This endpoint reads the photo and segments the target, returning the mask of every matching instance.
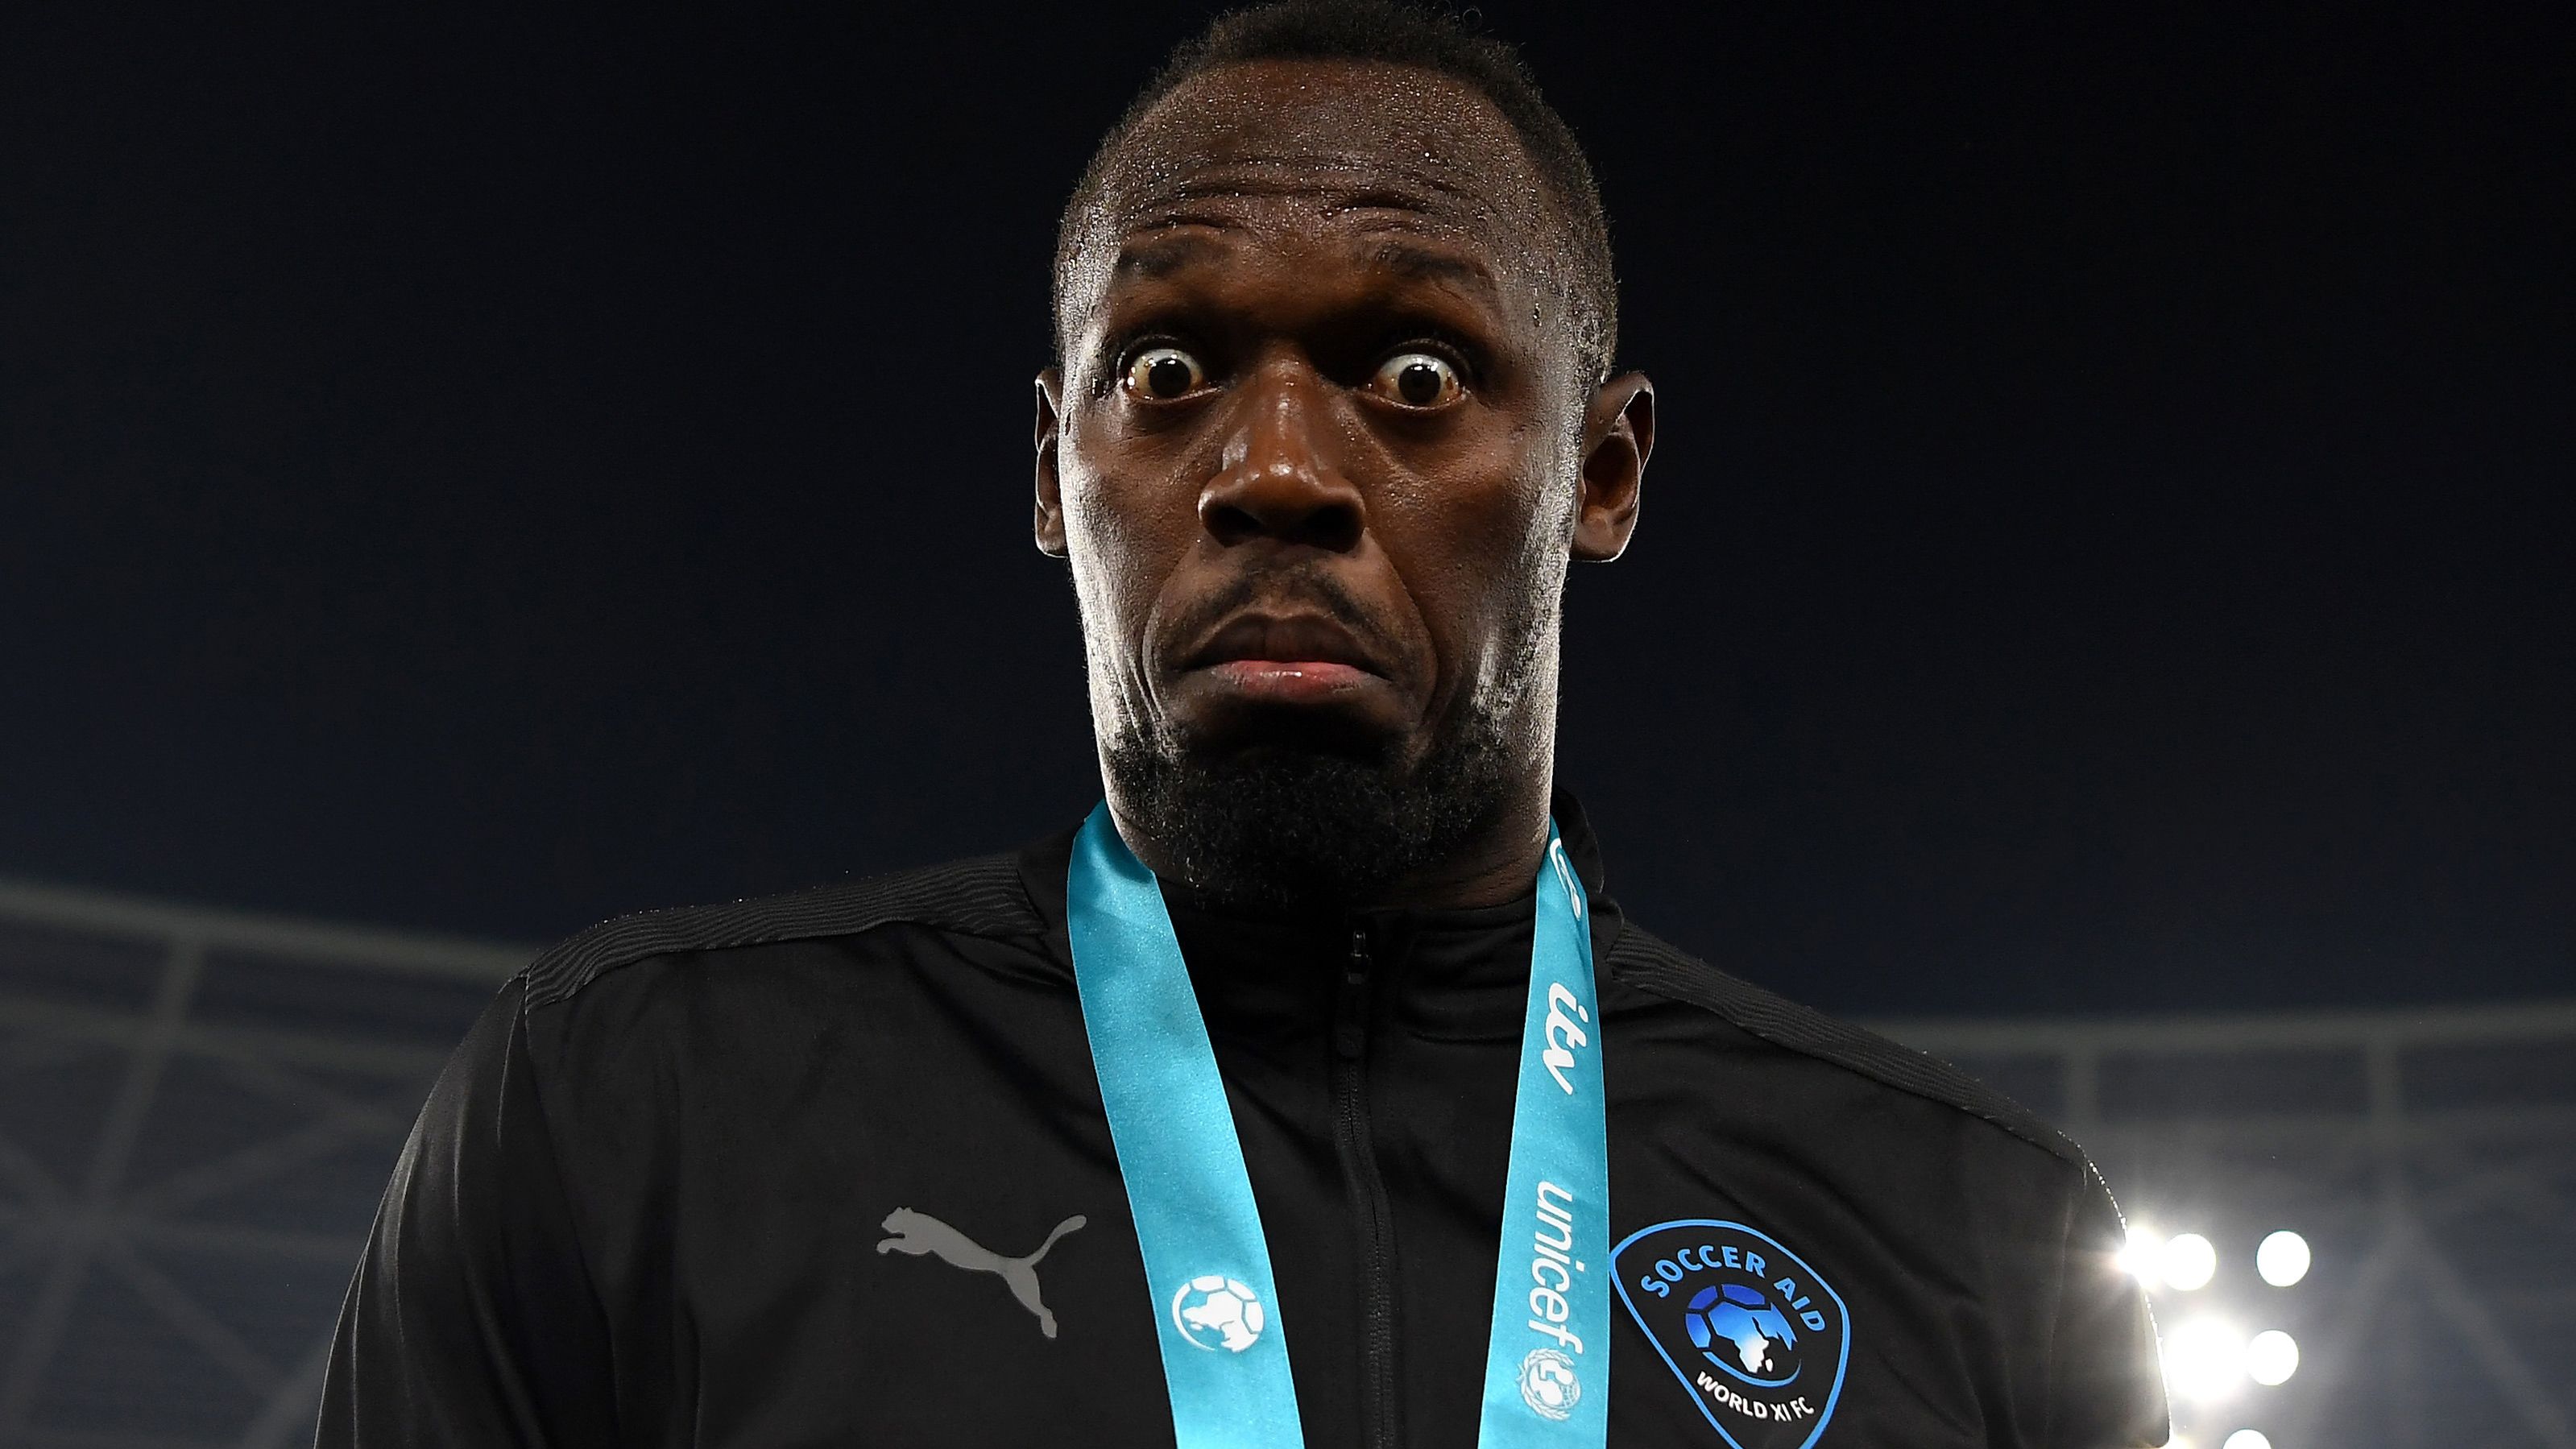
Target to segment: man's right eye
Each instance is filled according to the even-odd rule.
[[[1170,346],[1156,346],[1139,353],[1127,366],[1122,385],[1132,394],[1150,400],[1169,400],[1185,396],[1206,386],[1206,374],[1198,361],[1185,351]]]

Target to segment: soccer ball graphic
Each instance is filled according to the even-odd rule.
[[[1795,1329],[1761,1291],[1743,1283],[1706,1286],[1690,1299],[1685,1314],[1685,1328],[1694,1344],[1710,1362],[1742,1381],[1766,1387],[1783,1386],[1798,1375]]]
[[[1181,1288],[1172,1301],[1172,1317],[1177,1328],[1194,1346],[1210,1350],[1222,1349],[1240,1354],[1258,1340],[1267,1319],[1263,1306],[1252,1288],[1240,1281],[1218,1275],[1205,1275],[1193,1278]]]

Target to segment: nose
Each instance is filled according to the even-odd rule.
[[[1281,358],[1257,368],[1235,392],[1236,423],[1217,470],[1200,495],[1198,512],[1206,532],[1223,547],[1266,538],[1344,553],[1357,546],[1364,528],[1363,499],[1339,466],[1339,442],[1330,413],[1329,385],[1301,360]]]

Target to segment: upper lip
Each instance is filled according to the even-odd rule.
[[[1236,616],[1215,631],[1185,662],[1183,668],[1195,669],[1236,660],[1314,661],[1341,664],[1383,676],[1385,671],[1348,630],[1330,618],[1310,613],[1286,616],[1253,614]]]

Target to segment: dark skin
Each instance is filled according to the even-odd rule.
[[[1509,764],[1503,806],[1467,848],[1417,876],[1387,882],[1370,904],[1468,907],[1525,893],[1543,855],[1553,758],[1559,602],[1567,563],[1616,559],[1632,536],[1655,424],[1652,385],[1633,371],[1596,386],[1578,371],[1557,220],[1510,123],[1471,88],[1429,72],[1374,63],[1293,61],[1232,65],[1196,77],[1157,105],[1118,147],[1063,295],[1065,358],[1037,378],[1036,542],[1075,569],[1098,737],[1148,739],[1197,756],[1260,748],[1375,749],[1409,767],[1472,712],[1499,721]],[[1161,875],[1174,872],[1111,781],[1110,808],[1132,850]]]

